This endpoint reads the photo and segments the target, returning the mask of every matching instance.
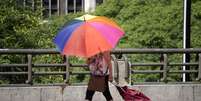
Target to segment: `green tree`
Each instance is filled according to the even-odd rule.
[[[99,14],[111,17],[114,19],[122,26],[126,33],[119,46],[121,47],[150,48],[178,48],[182,46],[182,39],[183,17],[182,19],[183,10],[182,1],[180,0],[126,0],[121,0],[121,2],[118,2],[118,0],[107,0],[104,4],[97,8],[96,12],[99,16]],[[112,5],[113,6],[108,6],[108,5]]]
[[[97,8],[95,14],[107,16],[117,21],[125,31],[125,35],[120,41],[118,47],[125,48],[129,48],[127,47],[134,48],[181,48],[183,47],[182,43],[183,37],[183,0],[108,0]],[[201,42],[199,40],[201,36],[200,33],[201,24],[200,23],[200,0],[192,0],[192,9],[191,36],[192,48],[200,47]],[[145,55],[132,55],[130,58],[131,61],[140,62],[156,62],[161,56]],[[169,55],[169,61],[180,62],[182,61],[182,55]],[[138,80],[136,81],[142,81],[149,80],[149,78],[153,76],[155,79],[154,75],[147,76],[143,75],[132,77]],[[147,67],[153,69],[159,69],[159,67]],[[179,77],[178,75],[173,78],[177,81]],[[139,67],[135,67],[135,69],[146,69]],[[175,67],[171,69],[176,69]]]
[[[37,36],[35,33],[31,33],[32,31],[33,30],[40,26],[39,22],[41,19],[41,8],[38,6],[34,9],[29,6],[24,6],[19,3],[20,0],[1,0],[0,3],[0,48],[32,48],[37,46],[36,42],[38,34]],[[13,63],[24,63],[26,62],[25,58],[27,57],[23,56],[17,56],[19,55],[13,56],[5,55],[1,55],[0,58],[0,62],[1,64],[8,63],[6,64]],[[3,81],[5,78],[5,82],[10,83],[19,83],[24,82],[25,75],[20,75],[22,76],[5,76],[1,77]],[[14,67],[12,68],[1,68],[0,71],[25,71],[28,69],[24,68],[18,68]],[[36,4],[39,3],[40,0],[36,0]],[[6,81],[6,79],[9,79],[9,81]]]
[[[31,48],[36,46],[34,40],[39,35],[33,34],[29,34],[32,30],[37,28],[39,25],[39,21],[41,21],[41,10],[42,9],[38,8],[35,10],[31,8],[33,7],[27,6],[23,7],[25,6],[19,4],[18,1],[20,0],[1,0],[0,3],[0,40],[0,47],[3,48]]]

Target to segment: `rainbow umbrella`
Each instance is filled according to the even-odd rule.
[[[100,16],[95,16],[86,14],[80,17],[73,19],[74,20],[62,28],[53,40],[56,45],[58,50],[64,55],[78,56],[83,57],[89,57],[101,52],[108,51],[114,48],[118,42],[119,39],[124,35],[124,31],[113,21],[106,17]]]

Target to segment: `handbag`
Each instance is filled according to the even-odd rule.
[[[106,77],[104,76],[97,76],[91,75],[88,85],[88,90],[96,91],[103,92],[105,91],[106,87]]]

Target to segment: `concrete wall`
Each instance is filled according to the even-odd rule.
[[[84,0],[84,11],[87,12],[93,12],[95,10],[96,4],[96,0]]]
[[[84,101],[86,86],[68,86],[62,89],[63,88],[59,86],[55,86],[53,87],[49,86],[47,87],[0,87],[0,101]],[[194,84],[190,85],[187,84],[183,85],[136,85],[131,87],[137,89],[141,91],[152,99],[152,101],[201,101],[201,84]],[[110,85],[110,89],[113,97],[114,97],[114,101],[123,101],[121,97],[114,86]],[[101,93],[97,92],[99,93],[95,93],[95,95],[93,101],[106,101]]]

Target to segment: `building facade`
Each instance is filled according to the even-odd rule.
[[[43,14],[45,17],[49,17],[55,14],[59,15],[63,15],[65,14],[79,12],[77,11],[91,12],[95,10],[96,5],[103,3],[104,0],[38,0],[41,2],[41,6],[44,8],[43,13]],[[23,4],[24,5],[32,6],[34,9],[34,5],[35,5],[37,0],[22,0]]]

